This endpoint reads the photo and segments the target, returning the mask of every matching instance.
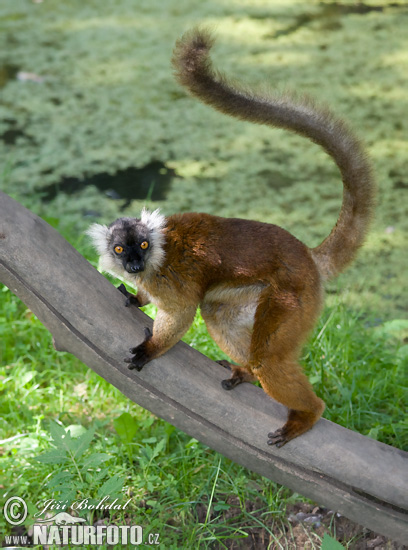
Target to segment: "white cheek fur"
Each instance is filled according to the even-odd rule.
[[[92,242],[98,253],[101,256],[108,252],[108,238],[109,230],[107,226],[95,223],[90,226],[86,232],[87,235],[91,238]]]
[[[86,233],[90,238],[99,255],[99,267],[102,271],[107,272],[115,276],[123,276],[123,270],[116,263],[109,248],[108,242],[109,234],[109,230],[107,226],[95,223],[89,227]]]

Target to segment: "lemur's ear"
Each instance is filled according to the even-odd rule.
[[[150,247],[149,245],[150,253],[148,261],[150,266],[154,269],[159,269],[163,262],[165,254],[163,247],[165,239],[162,231],[166,225],[166,218],[161,214],[159,209],[157,209],[152,212],[144,208],[142,209],[141,216],[141,222],[145,225],[149,232]]]

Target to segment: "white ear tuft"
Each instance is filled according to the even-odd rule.
[[[143,208],[141,214],[141,222],[151,231],[163,229],[165,225],[165,217],[161,214],[159,209],[157,209],[152,212],[149,211],[145,208]]]
[[[159,208],[152,212],[149,211],[144,207],[141,213],[141,221],[149,231],[149,236],[152,246],[148,261],[149,265],[155,270],[157,270],[162,266],[165,256],[164,248],[165,239],[163,231],[166,225],[166,218],[161,214]]]
[[[100,256],[106,253],[108,248],[108,235],[109,231],[107,226],[95,223],[88,228],[86,233],[91,239],[93,244],[97,251]]]

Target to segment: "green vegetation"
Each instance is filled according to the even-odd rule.
[[[358,11],[355,2],[248,1],[201,2],[197,0],[82,2],[16,0],[0,3],[0,187],[54,226],[92,262],[97,259],[82,234],[91,221],[109,222],[117,217],[125,201],[113,201],[92,186],[68,196],[61,192],[47,204],[41,199],[46,185],[60,186],[65,178],[80,178],[145,166],[157,159],[177,173],[164,199],[155,202],[151,191],[122,210],[125,215],[137,215],[143,203],[167,213],[192,210],[259,219],[281,225],[312,246],[327,234],[335,220],[342,199],[337,171],[319,149],[298,137],[228,119],[185,96],[172,79],[169,58],[175,38],[195,23],[214,25],[219,39],[213,55],[218,65],[236,77],[260,85],[265,81],[312,94],[349,119],[368,146],[379,181],[378,211],[372,232],[355,265],[328,288],[327,307],[303,355],[303,363],[319,395],[327,402],[325,418],[401,449],[408,449],[407,401],[408,325],[406,318],[407,287],[406,242],[408,219],[405,202],[407,145],[406,99],[408,50],[406,36],[408,12],[403,2],[369,1]],[[89,521],[102,517],[123,525],[129,517],[149,533],[160,533],[161,548],[227,548],[235,538],[237,548],[248,548],[248,536],[277,548],[290,548],[292,529],[285,510],[301,497],[240,467],[126,399],[118,391],[70,355],[54,351],[50,335],[32,313],[5,288],[0,288],[0,505],[9,496],[22,496],[29,502],[29,518],[37,510],[36,503],[48,499],[100,499],[103,495],[121,492],[121,503],[131,499],[127,510],[98,512]],[[198,315],[185,340],[211,358],[221,357]],[[10,528],[0,516],[0,539]],[[313,535],[309,548],[318,548],[322,536]],[[336,537],[334,521],[329,531]]]

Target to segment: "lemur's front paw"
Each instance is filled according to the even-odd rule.
[[[117,288],[126,298],[125,307],[129,307],[132,305],[136,305],[136,307],[140,307],[141,305],[136,295],[134,295],[128,292],[124,284],[122,284]]]
[[[145,329],[145,338],[144,342],[137,346],[129,350],[133,357],[125,358],[124,361],[129,364],[128,368],[131,370],[136,369],[137,371],[141,371],[144,365],[148,363],[152,359],[147,349],[147,344],[152,336],[152,332],[147,326]]]

